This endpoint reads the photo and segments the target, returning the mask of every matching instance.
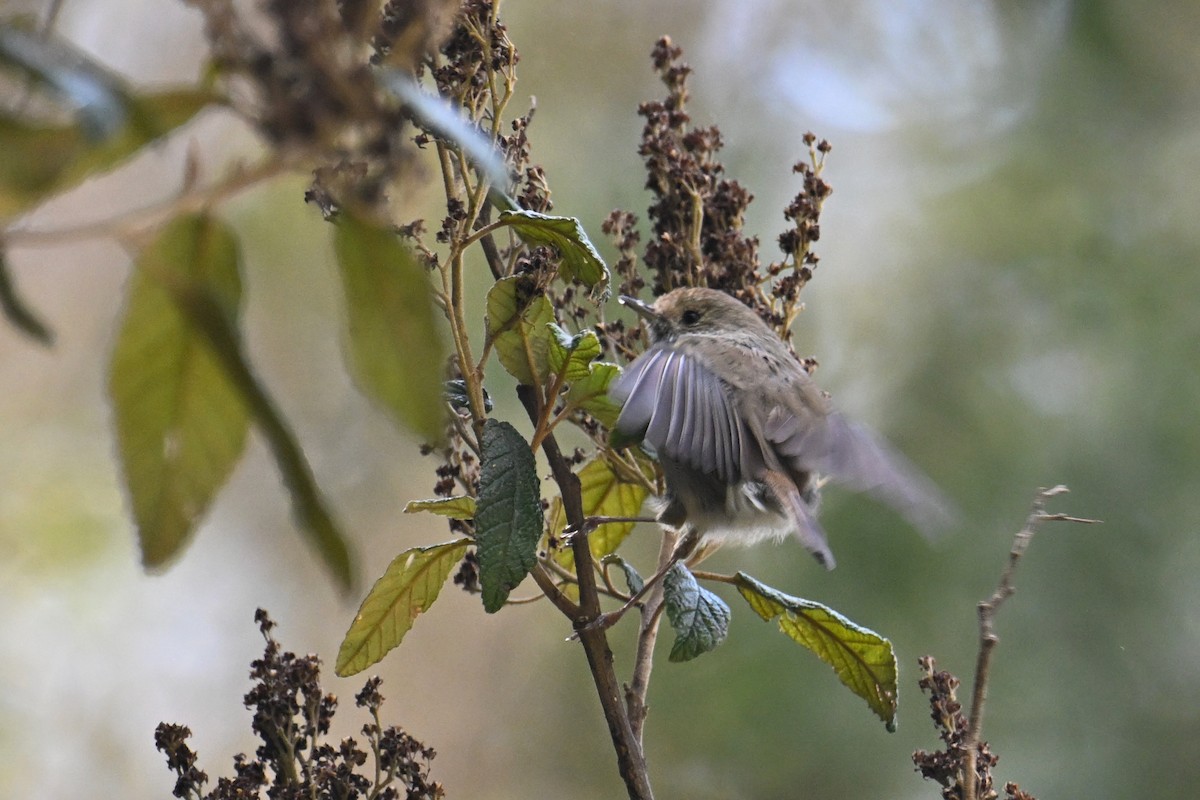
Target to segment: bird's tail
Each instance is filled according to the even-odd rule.
[[[837,565],[828,544],[826,535],[812,511],[802,497],[796,485],[789,476],[776,470],[767,469],[762,472],[761,479],[778,501],[787,516],[792,523],[794,535],[826,570],[831,570]]]

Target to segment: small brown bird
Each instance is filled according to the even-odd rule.
[[[919,470],[868,431],[833,411],[827,398],[780,339],[756,313],[731,296],[706,288],[683,288],[663,295],[652,306],[625,295],[620,299],[647,321],[653,345],[627,368],[609,393],[624,405],[615,426],[614,441],[619,444],[642,442],[662,464],[667,488],[657,520],[685,532],[672,561],[688,556],[697,545],[728,541],[743,544],[793,535],[829,570],[836,564],[816,515],[817,491],[823,476],[875,496],[889,504],[927,534],[947,526],[953,518],[939,491]]]

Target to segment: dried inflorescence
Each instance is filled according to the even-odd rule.
[[[272,636],[273,622],[261,608],[255,615],[266,643],[263,657],[252,662],[251,677],[255,684],[243,701],[253,712],[252,729],[261,742],[252,760],[242,753],[234,757],[234,777],[221,777],[212,792],[203,792],[209,776],[196,767],[197,758],[187,742],[192,733],[186,726],[161,723],[155,733],[156,748],[166,755],[169,768],[177,774],[173,796],[198,800],[241,800],[265,796],[276,799],[317,797],[434,800],[445,796],[440,784],[429,779],[428,766],[437,753],[398,727],[381,725],[379,713],[383,700],[379,677],[370,678],[356,698],[356,705],[369,713],[371,719],[361,730],[376,763],[367,776],[358,771],[373,757],[353,738],[346,738],[336,745],[323,741],[338,706],[335,696],[323,692],[320,685],[320,660],[314,655],[301,656],[282,650]]]
[[[654,234],[645,251],[645,264],[654,276],[653,294],[659,295],[678,287],[707,285],[727,291],[744,300],[752,300],[757,288],[758,238],[742,235],[744,214],[753,196],[735,181],[724,179],[724,165],[716,158],[724,143],[718,127],[690,128],[691,119],[685,107],[688,99],[687,81],[692,69],[681,60],[682,52],[667,36],[658,41],[652,55],[654,66],[667,89],[666,98],[641,104],[637,112],[646,120],[639,149],[647,168],[647,187],[655,196],[648,212]]]
[[[324,166],[317,169],[314,184],[306,197],[330,217],[347,201],[372,209],[385,201],[388,187],[412,164],[412,151],[403,134],[406,114],[398,100],[381,88],[365,55],[361,4],[322,1],[297,4],[288,0],[266,0],[259,13],[228,0],[190,0],[204,15],[214,69],[225,82],[234,108],[279,150],[303,150]]]
[[[760,262],[758,238],[744,233],[745,213],[754,196],[736,181],[728,179],[718,157],[724,141],[717,126],[693,127],[686,107],[691,69],[682,59],[682,50],[665,37],[659,40],[652,53],[654,67],[668,90],[665,98],[641,104],[639,113],[646,121],[639,150],[647,169],[647,187],[655,197],[648,210],[653,233],[645,248],[644,263],[653,278],[652,293],[657,296],[681,286],[708,286],[732,294],[757,311],[788,342],[791,326],[800,310],[799,295],[819,260],[812,247],[820,235],[819,215],[831,188],[820,176],[831,145],[808,132],[803,138],[810,160],[797,163],[792,170],[803,177],[802,189],[782,214],[791,225],[778,239],[783,258],[764,267]],[[645,284],[637,272],[635,216],[616,210],[605,222],[604,230],[616,243],[622,255],[615,269],[622,282],[621,293],[634,294]],[[627,357],[640,351],[638,339],[614,323],[599,330],[610,350]],[[816,362],[804,362],[811,371]]]
[[[968,735],[969,723],[956,696],[960,681],[952,673],[937,670],[935,660],[929,655],[918,660],[923,676],[919,682],[920,689],[929,695],[932,721],[946,749],[933,752],[918,750],[912,756],[915,765],[924,778],[935,781],[941,785],[943,800],[963,800],[967,796],[965,784],[970,772]],[[978,800],[996,800],[999,796],[993,785],[992,770],[1000,758],[991,752],[987,742],[975,742],[974,797]],[[1004,786],[1007,800],[1037,800],[1021,790],[1018,785],[1010,782]]]

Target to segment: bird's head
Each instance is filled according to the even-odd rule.
[[[672,291],[658,298],[652,305],[628,296],[621,296],[619,300],[647,321],[653,342],[670,342],[685,334],[718,334],[726,332],[758,332],[766,329],[766,325],[755,312],[730,295],[709,288],[680,288]]]

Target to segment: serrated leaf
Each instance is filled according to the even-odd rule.
[[[548,369],[548,352],[551,335],[546,325],[554,320],[554,311],[549,299],[542,295],[528,296],[525,282],[519,275],[498,280],[487,295],[487,333],[503,366],[522,384],[537,386],[544,384]]]
[[[637,517],[648,493],[643,484],[623,482],[603,457],[597,457],[583,466],[578,473],[584,515],[590,517]],[[589,549],[598,561],[616,550],[635,526],[635,522],[610,522],[599,525],[588,533]],[[557,535],[567,522],[560,502],[552,501],[549,531]],[[574,555],[567,547],[556,554],[556,559],[569,569],[574,569]]]
[[[588,367],[588,375],[572,383],[566,397],[566,401],[569,406],[581,408],[586,411],[607,427],[613,428],[621,410],[621,406],[606,394],[612,383],[621,373],[621,369],[618,365],[607,362],[592,362]]]
[[[726,638],[731,613],[729,607],[716,595],[700,585],[690,571],[683,564],[676,562],[663,578],[664,603],[669,621],[676,635],[669,657],[672,662],[687,661],[714,649]]]
[[[467,538],[428,547],[413,548],[402,553],[394,559],[366,596],[340,647],[335,664],[335,673],[343,677],[355,674],[380,661],[387,652],[399,645],[417,617],[433,604],[452,569],[463,558],[470,543]]]
[[[445,354],[435,316],[428,278],[412,252],[391,233],[343,211],[335,235],[335,247],[346,301],[347,317],[347,348],[352,371],[360,388],[427,443],[441,441],[445,419],[441,370]]]
[[[50,346],[53,342],[53,333],[32,309],[21,298],[13,281],[3,250],[0,250],[0,310],[9,323],[26,335],[43,345]]]
[[[481,460],[480,485],[475,517],[476,537],[482,597],[485,611],[493,614],[504,605],[511,590],[521,583],[536,563],[537,547],[543,528],[543,513],[540,501],[540,484],[536,471],[535,460],[528,443],[510,423],[489,419],[485,423],[481,439]]]
[[[572,217],[554,216],[526,210],[500,212],[498,221],[508,223],[525,243],[533,246],[544,245],[554,247],[562,258],[560,271],[564,278],[578,280],[593,290],[593,295],[608,293],[609,274],[607,266],[591,242],[578,219]]]
[[[428,512],[453,519],[462,520],[470,520],[474,518],[476,513],[476,501],[474,497],[464,495],[445,498],[436,498],[424,500],[410,501],[404,509],[404,513],[413,513]]]
[[[31,207],[45,198],[73,187],[90,175],[106,171],[186,122],[206,106],[218,101],[218,97],[207,90],[185,89],[132,97],[128,98],[128,114],[125,124],[107,138],[97,141],[90,138],[79,125],[47,125],[25,121],[0,112],[0,218]]]
[[[885,723],[889,731],[894,731],[898,692],[896,659],[891,643],[880,635],[851,621],[837,612],[819,603],[790,596],[763,584],[740,571],[735,577],[737,588],[755,612],[766,621],[778,619],[780,628],[789,638],[807,648],[832,667],[843,684],[867,702],[870,707]]]
[[[548,364],[551,373],[562,376],[568,383],[585,379],[589,374],[589,366],[602,352],[599,340],[595,333],[590,330],[581,331],[573,336],[568,333],[556,323],[551,322],[547,324],[551,337],[548,343]]]
[[[162,277],[166,273],[221,298],[222,303],[236,319],[241,295],[238,248],[232,232],[208,216],[183,217],[170,224],[136,261],[125,313],[110,364],[108,388],[114,407],[118,449],[145,565],[158,567],[173,557],[186,543],[242,453],[250,418],[246,403],[204,335],[177,306]]]
[[[139,259],[140,271],[153,278],[166,291],[188,327],[188,335],[200,337],[220,364],[225,377],[234,386],[256,422],[280,470],[282,480],[291,498],[293,513],[301,533],[308,538],[344,590],[353,586],[354,571],[346,541],[317,487],[309,465],[292,431],[266,390],[253,373],[243,348],[236,318],[236,298],[221,286],[198,280],[185,269],[180,268],[205,255],[210,244],[200,234],[218,224],[205,215],[191,215],[171,222],[147,252],[155,257]]]

